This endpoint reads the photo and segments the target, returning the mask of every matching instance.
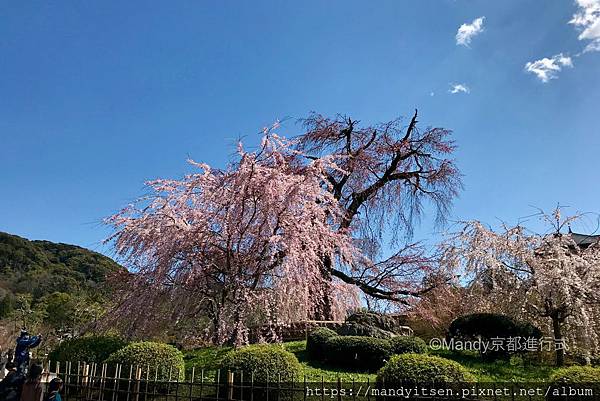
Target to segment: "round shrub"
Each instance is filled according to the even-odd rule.
[[[539,339],[543,336],[541,330],[529,323],[516,321],[506,315],[487,313],[479,313],[462,316],[454,320],[449,327],[447,335],[448,339],[455,339],[463,341],[470,341],[479,339],[489,342],[493,339],[503,339],[507,342],[509,338],[535,338]],[[511,356],[507,350],[508,346],[505,344],[497,350],[489,351],[481,356],[492,359]]]
[[[346,336],[361,336],[387,339],[391,338],[396,335],[392,332],[383,330],[375,326],[370,326],[362,324],[351,322],[346,322],[337,331],[339,335]]]
[[[506,315],[487,313],[476,313],[462,316],[454,320],[450,325],[448,331],[448,336],[453,337],[474,338],[479,336],[485,338],[496,338],[518,337],[516,336],[541,338],[542,334],[540,330],[534,326],[528,323],[518,322]]]
[[[330,329],[323,327],[314,330],[309,334],[307,340],[306,349],[308,354],[311,358],[316,359],[322,358],[325,351],[325,343],[331,338],[338,336],[336,332]]]
[[[62,342],[48,354],[49,360],[54,361],[67,362],[65,361],[76,362],[102,363],[113,353],[128,345],[125,341],[118,337],[112,336],[92,336],[88,337],[82,337],[69,339]]]
[[[475,377],[465,368],[457,362],[440,357],[421,354],[402,354],[398,355],[394,355],[386,365],[380,369],[377,375],[377,382],[385,385],[402,383],[404,385],[440,385],[452,383],[467,382],[476,382]]]
[[[257,344],[243,347],[232,351],[225,355],[221,363],[221,368],[233,372],[242,372],[244,376],[244,381],[250,381],[253,376],[253,381],[261,383],[284,381],[291,381],[300,376],[301,367],[299,362],[295,355],[278,345],[264,344]]]
[[[373,370],[380,368],[392,356],[392,348],[389,340],[368,337],[354,336],[338,336],[328,340],[325,345],[325,350],[324,355],[327,361],[333,364],[346,367]]]
[[[142,376],[145,376],[148,368],[150,377],[158,375],[159,380],[165,381],[177,379],[178,375],[180,379],[184,379],[185,369],[183,353],[176,348],[168,344],[153,342],[135,342],[113,353],[106,359],[106,363],[111,364],[120,364],[128,366],[139,366],[142,370]]]
[[[419,337],[413,336],[399,336],[391,339],[390,342],[394,354],[399,354],[410,353],[421,354],[426,353],[427,349],[427,345],[424,340]]]

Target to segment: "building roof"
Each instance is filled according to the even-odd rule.
[[[569,234],[576,244],[581,248],[586,248],[591,245],[599,241],[600,241],[600,235],[592,235],[582,234],[570,232]]]

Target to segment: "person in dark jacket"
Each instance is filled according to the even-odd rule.
[[[13,362],[9,362],[5,365],[8,372],[4,379],[0,383],[0,400],[5,401],[19,401],[20,399],[22,387],[25,380],[23,375],[17,371],[16,366]]]
[[[27,378],[22,387],[20,401],[43,401],[43,387],[41,381],[43,370],[42,366],[37,364],[32,364],[32,365],[27,376]]]
[[[20,335],[17,340],[17,344],[15,350],[15,363],[19,372],[25,374],[27,373],[27,369],[29,365],[29,352],[31,348],[37,347],[40,343],[42,339],[41,335],[35,336],[30,336],[26,330],[22,330]]]

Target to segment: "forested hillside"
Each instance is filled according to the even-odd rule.
[[[107,256],[77,246],[46,241],[33,241],[13,235],[0,232],[0,318],[19,326],[24,325],[38,329],[55,330],[67,330],[95,318],[102,313],[108,290],[104,285],[108,275],[123,268]]]

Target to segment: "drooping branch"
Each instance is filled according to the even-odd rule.
[[[578,236],[560,231],[564,221],[574,221],[572,217],[561,217],[559,209],[542,217],[550,226],[549,234],[537,234],[529,231],[520,226],[504,226],[498,230],[494,230],[477,221],[465,222],[462,230],[450,237],[442,245],[442,263],[464,271],[467,285],[465,290],[474,301],[472,311],[502,313],[519,319],[532,321],[545,328],[548,335],[554,335],[556,341],[566,341],[571,349],[578,348],[582,355],[593,355],[600,347],[600,319],[596,297],[600,290],[600,242],[582,244],[577,242]],[[556,348],[557,365],[561,365],[564,360],[564,350]]]
[[[182,303],[169,316],[178,321],[180,316],[203,312],[211,321],[211,340],[217,343],[228,342],[238,344],[247,342],[248,325],[252,316],[263,316],[270,323],[272,318],[284,322],[305,319],[324,295],[319,265],[322,255],[336,253],[346,264],[359,253],[349,236],[337,232],[336,227],[343,214],[336,199],[322,187],[323,178],[321,161],[317,160],[298,171],[291,166],[290,150],[282,139],[267,136],[260,152],[247,152],[240,148],[239,160],[233,163],[225,171],[214,170],[205,165],[198,165],[202,172],[189,175],[181,180],[158,180],[147,183],[150,195],[106,220],[115,230],[112,239],[116,251],[135,273],[128,281],[124,300],[116,304],[115,316],[139,315],[146,305],[154,305],[158,313],[172,302]],[[349,306],[342,300],[334,305],[336,310],[345,311]],[[137,329],[145,324],[135,319]],[[336,288],[327,289],[337,296]]]
[[[351,231],[357,240],[365,238],[381,247],[382,226],[390,224],[392,231],[411,231],[414,218],[420,214],[422,201],[429,200],[436,206],[438,215],[444,217],[451,202],[461,188],[460,175],[452,160],[446,157],[454,151],[454,144],[446,138],[451,132],[440,128],[430,128],[422,132],[418,131],[418,111],[416,110],[407,127],[403,129],[398,120],[372,127],[360,127],[357,121],[344,117],[331,120],[319,115],[314,115],[303,121],[308,131],[297,138],[299,151],[310,154],[310,160],[330,158],[336,161],[338,169],[326,171],[327,181],[335,198],[339,200],[344,210],[344,216],[338,228],[340,232]],[[374,273],[376,264],[359,273],[328,262],[327,269],[331,275],[358,287],[367,295],[403,303],[407,297],[418,297],[421,293],[423,275],[416,276],[412,283],[414,289],[406,290],[406,281],[396,286],[393,282],[401,279],[391,274],[384,280],[378,280],[382,275]],[[411,258],[412,249],[407,247],[403,250],[411,263],[393,265],[396,271],[415,268]],[[422,260],[424,270],[432,265],[430,260]],[[395,224],[388,223],[394,219],[400,220]]]
[[[439,287],[441,284],[450,282],[452,279],[450,277],[443,281],[418,290],[419,291],[401,290],[385,290],[380,287],[368,284],[357,278],[352,277],[337,269],[331,269],[331,274],[345,282],[345,283],[357,286],[365,294],[378,299],[396,302],[407,306],[412,304],[406,298],[417,298]]]

